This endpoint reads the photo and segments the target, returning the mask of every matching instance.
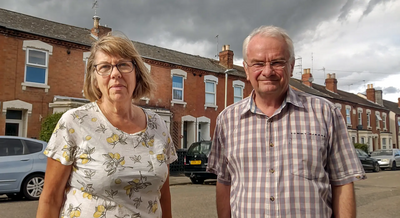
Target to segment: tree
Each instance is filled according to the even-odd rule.
[[[360,149],[364,151],[368,154],[368,145],[359,143],[354,143],[355,148],[356,148]]]
[[[51,136],[59,120],[63,114],[63,112],[57,112],[46,117],[43,122],[41,126],[41,130],[40,134],[39,139],[44,141],[49,142]]]

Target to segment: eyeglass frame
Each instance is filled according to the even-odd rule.
[[[275,60],[264,62],[260,61],[255,63],[251,65],[245,61],[244,62],[249,68],[253,67],[257,64],[263,63],[261,64],[263,64],[262,68],[258,69],[260,70],[262,70],[267,66],[267,62],[268,64],[269,62],[268,67],[269,65],[270,69],[275,70],[281,70],[285,68],[288,61],[283,59],[279,60]],[[280,68],[276,69],[273,68],[271,63],[275,63],[273,62],[281,62],[285,65]],[[255,73],[258,70],[254,70]]]
[[[105,64],[103,65],[107,65],[111,66],[111,69],[109,73],[107,74],[100,74],[97,69],[97,66],[102,64],[99,64],[93,65],[95,70],[98,75],[103,76],[107,76],[111,75],[112,71],[113,71],[114,67],[116,67],[119,73],[123,74],[127,74],[132,72],[136,67],[136,63],[133,59],[132,61],[127,61],[121,62],[114,65],[110,64]],[[125,72],[123,73],[119,70],[118,65],[124,63],[128,63],[131,62],[133,65],[132,70],[129,72]]]

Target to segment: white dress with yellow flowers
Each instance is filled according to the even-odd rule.
[[[131,218],[162,217],[160,202],[160,190],[168,174],[167,165],[176,160],[177,156],[169,133],[165,123],[156,113],[144,109],[147,119],[147,128],[140,132],[133,134],[126,133],[116,128],[107,120],[98,107],[97,103],[93,102],[78,108],[70,110],[63,114],[57,125],[44,153],[49,157],[57,160],[65,165],[74,165],[68,183],[70,187],[66,189],[65,203],[61,209],[60,217],[94,217]]]

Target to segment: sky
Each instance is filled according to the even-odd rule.
[[[281,27],[286,30],[294,42],[296,61],[293,78],[301,78],[302,69],[310,68],[314,78],[314,83],[323,85],[327,74],[335,73],[338,83],[338,89],[354,93],[364,93],[368,84],[372,84],[375,89],[383,90],[383,99],[395,102],[400,98],[400,0],[231,0],[201,0],[196,1],[180,0],[97,0],[97,7],[93,7],[94,0],[0,0],[0,8],[71,25],[90,29],[94,26],[92,18],[95,13],[101,18],[100,24],[122,32],[132,40],[204,57],[217,59],[217,55],[223,45],[228,44],[234,53],[234,63],[242,66],[242,42],[253,29],[263,25],[273,25]]]

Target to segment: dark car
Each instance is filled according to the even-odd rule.
[[[208,162],[208,158],[211,148],[211,141],[199,141],[201,142],[196,142],[191,145],[190,146],[184,159],[184,172],[185,176],[189,177],[194,184],[201,184],[207,179],[216,179],[217,177],[216,175],[208,172],[206,170]]]
[[[380,170],[380,166],[377,159],[371,157],[371,155],[367,154],[367,153],[360,149],[356,149],[356,152],[363,166],[364,170],[371,170],[374,172],[379,172]]]
[[[44,183],[44,178],[47,162],[47,158],[43,153],[47,143],[43,141],[28,138],[11,136],[0,136],[0,195],[5,194],[10,197],[15,194],[23,196],[27,199],[32,200],[38,200],[42,191]]]

